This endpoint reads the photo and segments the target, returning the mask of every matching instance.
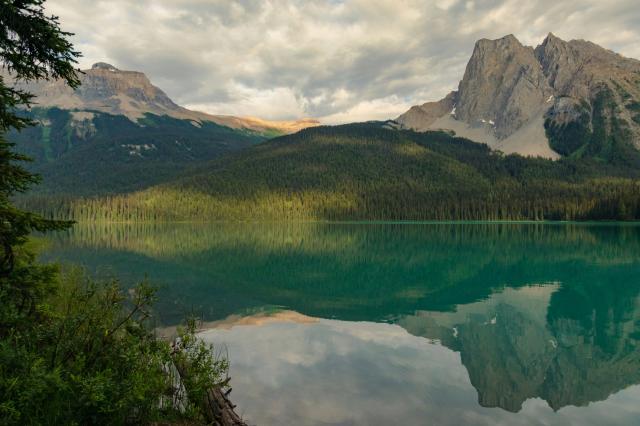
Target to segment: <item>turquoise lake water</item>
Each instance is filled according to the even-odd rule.
[[[194,313],[203,319],[203,338],[229,353],[233,391],[231,395],[239,413],[252,424],[267,425],[575,424],[580,425],[640,424],[640,226],[616,224],[298,224],[77,225],[71,232],[52,235],[43,259],[83,265],[92,275],[119,278],[126,287],[147,276],[160,290],[156,309],[159,328],[173,327],[183,318]]]

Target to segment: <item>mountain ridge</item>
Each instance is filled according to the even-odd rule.
[[[0,71],[0,78],[36,96],[30,108],[23,112],[38,125],[9,134],[9,140],[17,144],[17,150],[35,160],[27,166],[30,171],[43,176],[43,183],[34,188],[34,192],[42,194],[70,194],[88,196],[121,193],[140,189],[170,180],[221,155],[245,148],[273,137],[296,132],[302,128],[318,125],[317,121],[309,119],[293,121],[273,122],[257,118],[214,115],[189,110],[177,104],[161,89],[154,85],[144,73],[136,71],[123,71],[108,63],[99,62],[78,75],[81,83],[75,90],[60,80],[43,80],[26,83],[14,80],[6,70]]]
[[[442,100],[415,106],[395,119],[400,127],[419,131],[432,130],[451,130],[458,134],[507,153],[517,153],[554,159],[571,155],[588,155],[608,160],[631,147],[640,148],[640,61],[626,57],[584,40],[563,41],[551,32],[537,48],[522,45],[513,34],[495,40],[483,39],[477,41],[463,77],[457,89]],[[444,105],[452,107],[448,114],[442,114]]]
[[[196,126],[189,121],[147,113],[144,117],[135,122],[122,115],[115,115],[99,112],[62,110],[58,108],[35,108],[27,112],[28,116],[39,124],[8,135],[8,139],[15,144],[19,152],[33,159],[27,166],[30,171],[43,177],[42,183],[34,187],[31,192],[42,194],[66,194],[78,196],[92,196],[127,192],[140,189],[177,178],[191,168],[197,167],[224,154],[246,148],[267,139],[264,135],[243,129],[235,129],[205,121]]]
[[[103,62],[99,62],[78,74],[81,84],[75,91],[61,80],[39,81],[27,83],[13,82],[19,87],[35,95],[34,106],[42,108],[50,108],[54,107],[79,112],[98,112],[125,116],[135,123],[147,113],[191,121],[196,125],[206,121],[235,129],[242,129],[260,133],[275,134],[291,133],[307,127],[319,125],[318,121],[310,118],[288,121],[271,121],[253,117],[239,117],[227,115],[215,115],[187,109],[175,103],[163,90],[152,84],[144,72],[121,70],[110,64]],[[4,71],[3,77],[11,79],[10,75]]]

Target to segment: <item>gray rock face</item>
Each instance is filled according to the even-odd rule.
[[[435,102],[429,102],[422,105],[414,106],[408,111],[396,120],[401,124],[401,127],[409,128],[420,131],[425,131],[429,129],[436,120],[448,113],[454,115],[456,110],[454,110],[457,98],[457,92],[453,91],[442,100]]]
[[[92,66],[91,72],[87,72],[82,78],[82,85],[75,91],[74,95],[79,97],[83,103],[106,103],[112,107],[115,113],[126,115],[136,115],[142,112],[168,113],[180,111],[180,107],[176,104],[160,89],[152,84],[144,73],[132,71],[121,71],[111,65],[103,63],[98,63]]]
[[[65,82],[57,80],[48,81],[44,80],[28,83],[14,82],[14,84],[36,96],[34,106],[47,108],[52,107],[78,112],[90,112],[95,111],[118,115],[123,115],[135,122],[149,113],[157,115],[166,115],[174,118],[188,120],[195,124],[206,121],[233,128],[243,128],[251,131],[281,134],[292,133],[304,128],[319,125],[318,121],[310,119],[291,121],[274,122],[255,118],[214,115],[189,110],[174,103],[164,91],[152,84],[143,72],[121,70],[108,63],[99,62],[78,75],[82,84],[75,90],[70,88]],[[0,76],[7,81],[12,81],[11,75],[0,69]]]
[[[185,110],[176,104],[160,89],[152,84],[144,73],[133,71],[122,71],[107,63],[100,62],[79,74],[80,86],[75,90],[69,87],[62,81],[37,81],[26,84],[20,84],[28,91],[36,95],[36,105],[42,107],[54,107],[73,110],[98,111],[118,115],[124,115],[134,120],[141,117],[146,113],[151,113],[161,115],[180,116]]]
[[[103,62],[94,63],[91,69],[104,69],[114,71],[119,71],[117,68],[110,64]]]
[[[495,136],[499,139],[503,139],[511,135],[539,113],[551,91],[532,48],[523,46],[512,34],[498,40],[481,40],[477,42],[458,90],[459,100],[456,106],[456,118],[472,125],[489,122],[493,123]]]
[[[620,139],[638,148],[640,147],[640,61],[627,58],[589,42],[581,40],[566,42],[550,34],[536,50],[536,56],[540,62],[556,97],[554,103],[545,116],[547,127],[553,130],[550,141],[559,152],[570,154],[588,145],[597,150],[607,149],[613,138]],[[571,123],[579,127],[583,139],[591,139],[582,144],[563,129]]]
[[[441,101],[415,107],[396,119],[401,127],[422,131],[433,129],[448,129],[464,136],[508,153],[515,152],[525,155],[538,155],[551,158],[583,151],[586,145],[595,146],[591,151],[605,150],[609,138],[624,139],[625,143],[640,147],[640,61],[629,59],[589,42],[581,40],[564,41],[550,33],[542,44],[534,49],[523,45],[512,35],[496,40],[481,40],[477,42],[457,92]],[[452,106],[453,115],[443,112],[442,105]]]
[[[614,82],[623,83],[635,73],[640,72],[640,61],[624,57],[590,42],[582,40],[574,40],[566,42],[550,33],[540,46],[535,49],[535,55],[540,64],[549,83],[557,96],[568,96],[578,98],[588,98],[599,83],[609,84]]]

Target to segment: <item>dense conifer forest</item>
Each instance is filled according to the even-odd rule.
[[[196,123],[192,121],[148,114],[134,122],[125,116],[94,112],[76,112],[54,108],[33,108],[25,115],[40,124],[10,133],[7,138],[16,144],[17,151],[34,159],[28,168],[42,177],[42,184],[33,188],[33,192],[51,194],[71,193],[77,196],[90,196],[129,192],[172,180],[184,173],[185,169],[203,164],[225,153],[245,148],[267,139],[265,135],[242,129],[234,129],[209,122]]]
[[[280,137],[223,157],[176,181],[133,193],[103,197],[77,198],[71,194],[54,198],[32,196],[21,201],[27,205],[52,217],[89,221],[106,221],[339,220],[634,220],[640,218],[640,156],[611,155],[607,161],[598,156],[570,156],[557,161],[502,154],[480,144],[443,132],[420,133],[394,129],[380,122],[365,123],[307,129],[292,135]]]

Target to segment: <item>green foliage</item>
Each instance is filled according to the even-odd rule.
[[[634,101],[626,105],[626,107],[632,114],[632,119],[635,123],[640,125],[640,102]]]
[[[587,112],[583,112],[577,120],[562,124],[557,124],[551,119],[545,119],[545,129],[551,148],[555,151],[564,156],[568,156],[579,151],[579,149],[590,142],[592,133],[590,129],[590,116]]]
[[[628,92],[626,88],[623,87],[620,83],[615,80],[611,80],[611,82],[615,87],[618,94],[622,99],[624,101],[628,101],[626,100],[632,99],[632,95]]]
[[[616,163],[625,162],[628,158],[628,154],[637,159],[638,155],[630,151],[626,153],[624,144],[629,139],[622,124],[617,118],[616,110],[617,106],[614,96],[610,89],[603,87],[593,102],[593,115],[592,119],[593,129],[593,133],[588,145],[585,148],[584,155],[605,160],[609,162]]]
[[[191,412],[197,415],[207,409],[204,402],[212,386],[226,386],[229,381],[227,377],[229,365],[227,358],[217,355],[213,346],[204,342],[196,337],[197,325],[195,319],[188,319],[184,327],[178,327],[178,333],[179,337],[173,346],[172,355],[172,361],[181,372],[182,383],[188,393]]]
[[[228,368],[228,361],[214,356],[213,348],[197,341],[193,322],[179,334],[178,345],[157,339],[152,330],[151,304],[156,293],[145,281],[125,294],[116,281],[100,283],[92,282],[77,270],[66,273],[60,280],[52,267],[36,267],[31,264],[28,269],[38,282],[46,281],[50,290],[41,300],[30,323],[16,324],[0,342],[0,393],[3,397],[0,406],[0,416],[5,424],[134,424],[177,418],[197,420],[201,418],[201,394],[205,388],[223,384]],[[189,380],[181,380],[188,398],[181,396],[180,382],[166,371],[176,363],[184,364]],[[5,307],[16,299],[3,294],[1,301]],[[159,401],[180,401],[178,405]]]
[[[565,156],[593,159],[613,165],[631,168],[640,168],[640,153],[631,143],[628,123],[618,117],[618,106],[613,92],[608,86],[602,86],[594,98],[591,107],[587,105],[582,105],[584,109],[577,120],[559,124],[549,117],[545,122],[545,130],[551,146],[555,151]],[[633,112],[637,102],[631,102],[626,108]],[[618,92],[624,88],[617,87]]]
[[[46,16],[43,5],[45,0],[31,0],[13,1],[3,0],[0,6],[0,19],[4,24],[0,33],[0,58],[8,67],[9,71],[15,72],[18,77],[30,80],[60,78],[67,80],[72,87],[78,85],[73,66],[79,54],[66,38],[73,34],[60,30],[57,16]]]
[[[39,179],[18,164],[29,159],[13,151],[14,146],[5,140],[4,133],[12,129],[21,130],[33,123],[30,119],[21,115],[16,111],[20,107],[28,105],[32,97],[27,93],[9,86],[0,77],[0,247],[0,307],[0,344],[3,348],[2,377],[3,384],[2,405],[6,404],[5,391],[19,385],[17,377],[7,378],[5,373],[11,366],[12,359],[21,359],[27,356],[30,331],[45,315],[43,300],[52,292],[54,271],[50,267],[35,265],[33,257],[24,247],[28,235],[33,231],[43,231],[66,228],[69,223],[51,221],[17,208],[11,202],[11,196],[25,191]],[[36,79],[52,77],[65,79],[72,87],[78,84],[72,65],[77,55],[66,40],[67,33],[61,31],[55,18],[45,17],[41,0],[15,2],[4,1],[0,3],[0,20],[3,24],[0,33],[0,60],[17,79]]]
[[[187,398],[191,390],[196,398],[208,379],[211,386],[222,385],[220,375],[226,373],[226,362],[215,359],[202,361],[213,354],[210,347],[192,344],[175,347],[155,338],[150,322],[150,305],[155,293],[145,282],[128,295],[122,292],[116,282],[100,284],[90,282],[76,272],[60,278],[55,267],[38,264],[26,243],[31,232],[65,229],[71,223],[48,220],[15,207],[10,200],[37,182],[38,178],[20,165],[27,157],[13,151],[15,145],[5,141],[4,134],[11,130],[19,131],[34,123],[33,118],[20,113],[22,107],[30,106],[31,94],[7,86],[0,78],[0,245],[2,249],[0,260],[0,406],[0,423],[5,424],[112,424],[143,423],[177,417],[200,420],[199,400],[183,399],[176,405],[176,382],[167,371],[176,359],[195,360],[186,365],[186,372],[196,382],[184,381]],[[78,80],[72,65],[78,55],[66,39],[71,34],[60,31],[57,18],[44,15],[43,0],[0,1],[0,60],[16,80],[62,78],[72,87],[77,86]],[[66,138],[67,147],[72,142],[68,127],[54,124],[43,133],[43,159],[50,159],[59,152],[54,141]],[[194,342],[194,328],[189,328],[179,339],[186,342]],[[164,397],[173,403],[162,404]]]
[[[634,101],[633,101],[627,105],[626,108],[630,111],[636,112],[640,112],[640,102]]]
[[[71,34],[61,31],[56,17],[49,17],[44,14],[43,0],[27,0],[23,1],[1,1],[0,6],[0,20],[3,24],[0,34],[0,60],[6,68],[18,81],[51,78],[62,78],[72,87],[77,86],[79,82],[73,67],[78,54],[66,39]],[[28,159],[12,151],[14,145],[7,142],[4,137],[4,133],[12,129],[21,130],[34,123],[31,119],[17,113],[18,108],[29,105],[33,95],[7,85],[0,77],[0,149],[0,243],[3,255],[0,259],[0,277],[5,277],[11,273],[15,264],[14,247],[23,244],[27,235],[33,230],[42,231],[63,228],[69,224],[64,223],[48,221],[36,215],[16,209],[10,202],[10,198],[16,193],[24,192],[33,184],[37,182],[37,178],[17,163]]]
[[[28,169],[43,176],[43,183],[33,188],[35,192],[51,194],[68,194],[90,196],[126,192],[143,188],[174,179],[186,169],[198,167],[222,154],[248,147],[266,139],[263,135],[230,128],[207,122],[195,125],[190,121],[148,114],[136,123],[124,116],[116,116],[98,112],[90,113],[93,117],[75,121],[70,111],[56,108],[43,109],[33,108],[27,116],[41,124],[34,127],[9,134],[9,139],[16,143],[20,152],[35,159]]]
[[[297,134],[278,138],[210,163],[207,172],[199,172],[175,182],[132,194],[88,199],[33,197],[28,200],[29,205],[54,217],[90,221],[114,221],[315,220],[547,220],[630,219],[639,217],[640,185],[637,180],[640,169],[623,165],[614,166],[588,158],[555,161],[496,153],[483,145],[442,132],[421,133],[385,129],[378,122],[302,130]]]

